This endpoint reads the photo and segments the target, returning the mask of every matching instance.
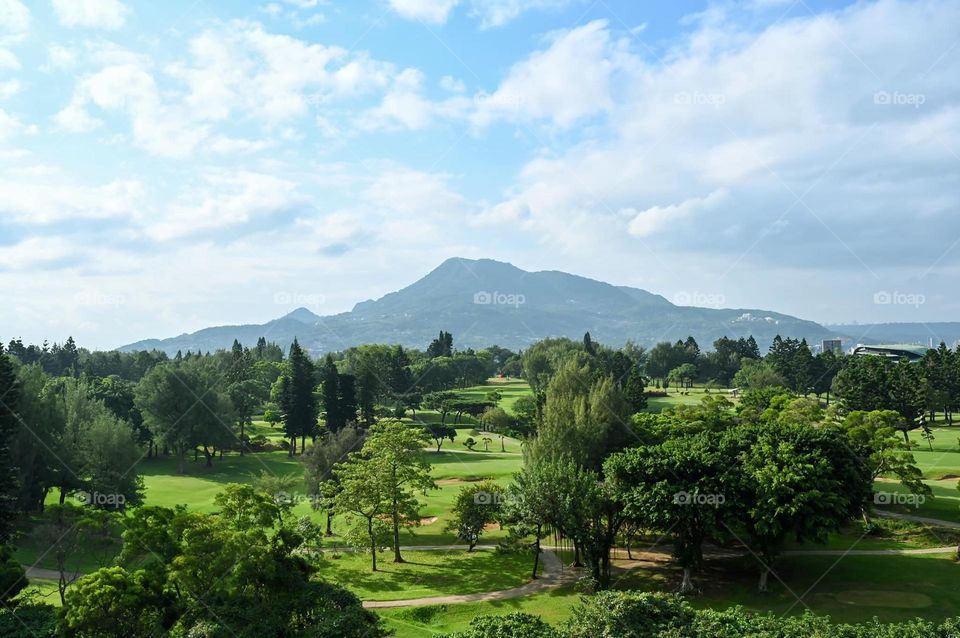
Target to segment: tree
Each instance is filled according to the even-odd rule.
[[[692,386],[693,381],[697,375],[697,367],[691,363],[684,363],[669,372],[668,377],[671,381],[683,388],[688,388]]]
[[[597,471],[601,469],[604,458],[612,452],[623,448],[632,438],[628,428],[630,410],[623,395],[609,375],[594,380],[588,370],[571,360],[558,371],[549,384],[546,394],[543,422],[538,429],[537,446],[553,457],[568,456],[582,466]]]
[[[486,409],[480,418],[480,422],[485,430],[499,435],[501,444],[501,451],[505,452],[504,438],[515,430],[515,420],[504,409],[497,407],[491,407]]]
[[[99,557],[96,550],[104,546],[100,541],[109,525],[109,515],[98,510],[66,503],[62,505],[50,505],[36,533],[48,549],[48,555],[54,560],[58,574],[58,588],[61,604],[65,603],[65,594],[68,587],[82,576],[79,560],[82,555],[86,559],[99,559],[101,566],[108,561],[108,552],[102,552]]]
[[[144,489],[138,466],[143,454],[133,432],[125,423],[108,413],[102,413],[95,416],[80,445],[81,470],[90,505],[103,508],[122,509],[142,503]]]
[[[638,366],[632,366],[624,384],[623,392],[624,398],[632,412],[635,413],[645,410],[648,404],[645,389],[646,379],[641,372]]]
[[[825,544],[829,533],[836,532],[864,509],[872,488],[872,478],[839,431],[835,429],[785,423],[779,421],[762,424],[756,433],[748,433],[748,442],[743,443],[740,458],[742,477],[741,490],[736,501],[746,506],[738,509],[749,536],[751,545],[762,561],[759,589],[766,592],[768,576],[788,539],[801,543],[811,541]]]
[[[457,432],[454,427],[443,423],[427,423],[424,427],[428,434],[436,443],[436,451],[440,453],[443,442],[448,439],[452,443],[456,436]]]
[[[63,618],[63,626],[71,635],[80,638],[129,637],[158,638],[167,634],[163,628],[163,610],[169,604],[163,592],[158,590],[156,582],[147,577],[146,572],[140,571],[131,573],[122,567],[111,567],[99,570],[75,583],[66,595]]]
[[[144,621],[159,617],[172,636],[230,636],[236,638],[258,638],[264,636],[327,638],[378,638],[387,635],[374,613],[364,610],[359,600],[344,588],[314,580],[315,568],[305,554],[312,532],[304,534],[300,525],[280,524],[270,512],[273,505],[268,497],[246,486],[228,486],[228,495],[215,497],[226,514],[214,515],[155,507],[138,508],[125,522],[124,547],[120,560],[123,571],[98,572],[83,581],[112,583],[118,594],[126,592]],[[112,602],[105,596],[80,596],[68,608],[78,618],[93,619],[104,610],[90,606]],[[93,634],[118,638],[143,634],[135,632]],[[121,617],[133,623],[133,610],[121,610]],[[106,618],[101,626],[111,627]]]
[[[846,415],[840,425],[845,432],[851,446],[870,471],[872,481],[891,475],[897,478],[911,493],[927,495],[931,493],[931,488],[922,482],[923,476],[908,445],[896,434],[904,429],[903,418],[900,414],[892,410],[884,411],[855,411]]]
[[[290,438],[289,456],[296,454],[296,438],[301,437],[301,451],[305,446],[306,436],[314,437],[317,425],[318,407],[314,393],[315,383],[313,365],[295,337],[290,349],[287,374],[282,378],[286,379],[281,388],[280,405],[283,412],[286,435]]]
[[[774,387],[781,388],[786,387],[787,381],[767,362],[762,360],[744,359],[741,368],[735,374],[733,378],[733,385],[743,390],[760,389]]]
[[[636,447],[611,456],[603,467],[617,489],[615,497],[624,507],[625,516],[642,527],[674,534],[673,553],[683,569],[682,593],[695,590],[691,574],[703,565],[703,545],[707,538],[724,532],[725,509],[733,504],[726,499],[731,473],[736,466],[721,453],[718,438],[711,433],[701,433],[669,439],[659,444]]]
[[[361,451],[350,455],[347,461],[337,466],[336,471],[340,476],[341,490],[336,499],[337,510],[360,515],[366,522],[374,560],[373,569],[376,570],[376,532],[373,521],[382,514],[389,518],[393,536],[394,562],[404,562],[400,550],[399,528],[403,524],[420,524],[418,493],[437,488],[429,474],[430,466],[423,458],[422,450],[428,441],[423,429],[397,420],[386,420],[378,423],[371,429]]]
[[[327,429],[333,433],[342,428],[340,404],[339,373],[332,356],[328,353],[321,371],[323,404]]]
[[[20,389],[12,362],[0,343],[0,547],[7,545],[12,538],[17,518],[18,471],[11,449],[17,438],[20,426],[18,412]]]
[[[165,447],[174,451],[178,460],[178,473],[184,473],[184,457],[189,449],[202,446],[207,466],[211,466],[215,448],[228,446],[236,437],[229,425],[233,420],[230,403],[220,386],[221,377],[217,369],[210,362],[194,357],[178,363],[174,362],[157,365],[146,374],[136,387],[135,400],[148,428],[155,433]]]
[[[446,526],[446,531],[454,532],[458,538],[468,543],[468,551],[473,551],[480,537],[488,524],[500,522],[505,491],[502,487],[491,481],[478,482],[461,488],[456,497],[452,510],[453,517]]]
[[[448,332],[440,331],[439,336],[430,343],[426,351],[427,358],[450,357],[453,355],[453,340],[452,335]]]
[[[346,460],[349,454],[360,449],[363,441],[363,434],[357,427],[347,427],[337,432],[329,432],[313,446],[309,448],[303,459],[305,467],[305,489],[315,510],[326,509],[326,535],[332,535],[332,521],[334,514],[335,497],[340,488],[339,475],[335,471],[336,465]]]

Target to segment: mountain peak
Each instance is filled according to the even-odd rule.
[[[305,307],[300,307],[283,316],[281,319],[292,319],[308,325],[312,325],[318,322],[322,318]]]

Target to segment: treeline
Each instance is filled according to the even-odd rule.
[[[539,540],[551,533],[573,543],[576,563],[584,565],[599,589],[610,584],[610,552],[618,543],[628,546],[640,529],[670,538],[677,562],[683,569],[682,591],[695,590],[695,575],[703,569],[705,545],[745,547],[760,558],[759,589],[766,589],[768,575],[788,539],[818,543],[872,510],[874,480],[882,475],[896,479],[913,493],[930,493],[901,433],[914,426],[915,406],[907,409],[899,392],[888,385],[908,374],[917,397],[922,395],[926,383],[922,365],[865,357],[821,356],[822,369],[804,341],[777,338],[767,355],[759,358],[755,342],[725,340],[727,358],[741,357],[733,379],[750,375],[736,406],[723,393],[707,394],[697,406],[678,405],[656,414],[641,411],[631,400],[631,376],[643,384],[639,369],[649,372],[653,353],[631,346],[616,350],[597,345],[587,334],[582,344],[568,339],[544,340],[523,353],[523,369],[538,401],[532,436],[526,443],[524,468],[508,491],[503,509],[489,514],[515,531],[515,537]],[[709,360],[691,339],[653,349],[677,355],[660,370],[688,358],[681,366]],[[827,407],[818,397],[809,376],[815,370],[829,375],[841,399]],[[854,401],[853,380],[876,385],[874,393]]]

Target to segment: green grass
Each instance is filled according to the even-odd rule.
[[[439,634],[445,634],[466,629],[473,618],[482,615],[503,615],[515,612],[524,612],[540,616],[546,621],[552,624],[557,624],[569,618],[573,608],[579,602],[580,596],[571,586],[563,587],[517,599],[448,605],[436,605],[406,608],[377,610],[388,628],[395,631],[395,638],[431,638]]]
[[[456,392],[463,399],[485,400],[488,393],[495,391],[501,392],[502,397],[499,406],[509,413],[513,413],[516,401],[521,397],[531,395],[532,391],[525,380],[517,379],[500,379],[492,378],[485,385],[473,386]]]
[[[960,567],[951,554],[941,555],[894,556],[863,557],[849,556],[838,560],[836,556],[785,557],[774,569],[786,585],[771,576],[771,591],[764,595],[756,591],[757,568],[755,560],[746,559],[718,562],[707,579],[701,578],[700,584],[705,587],[704,596],[693,600],[694,604],[705,607],[722,608],[738,604],[757,611],[770,611],[780,614],[799,614],[808,608],[816,613],[829,615],[839,622],[864,622],[876,617],[885,622],[904,621],[918,616],[932,620],[940,620],[960,614],[960,594],[955,585],[960,574]],[[665,579],[669,584],[676,580],[675,573]]]
[[[139,467],[143,477],[146,490],[145,499],[146,504],[172,507],[181,503],[200,512],[211,512],[215,510],[213,498],[228,483],[248,483],[263,470],[273,475],[290,475],[303,478],[303,466],[298,456],[291,459],[284,451],[249,453],[242,457],[237,454],[227,454],[221,459],[214,459],[212,467],[206,467],[202,454],[199,461],[193,462],[191,457],[185,461],[185,474],[177,474],[177,460],[172,458],[149,459],[142,462]],[[300,480],[297,487],[303,484]]]
[[[320,562],[319,577],[344,586],[365,600],[393,600],[476,593],[506,589],[522,585],[529,580],[532,560],[528,554],[509,554],[488,550],[477,550],[469,553],[464,550],[434,551],[403,551],[404,563],[392,563],[392,551],[378,553],[378,572],[371,572],[371,555],[350,553],[334,559],[329,551]]]
[[[695,406],[700,404],[704,397],[713,396],[723,396],[735,403],[738,400],[732,396],[726,389],[714,389],[707,393],[704,387],[695,386],[687,390],[682,390],[671,387],[668,391],[668,397],[648,397],[647,412],[658,413],[666,408],[681,405]],[[681,394],[685,392],[688,394]]]
[[[58,584],[56,581],[37,579],[30,579],[29,586],[19,595],[22,597],[35,595],[40,602],[49,604],[59,608],[61,604],[59,595]]]

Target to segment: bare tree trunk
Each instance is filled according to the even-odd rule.
[[[680,593],[689,593],[695,591],[695,588],[692,579],[692,568],[686,565],[683,569],[683,578],[680,589]]]
[[[535,579],[537,578],[537,572],[539,564],[540,550],[541,552],[540,543],[540,539],[542,527],[541,525],[537,525],[536,535],[535,550],[535,558],[533,567],[532,578]],[[960,548],[958,548],[958,555],[960,555]]]
[[[768,592],[768,578],[770,571],[768,568],[764,568],[761,572],[759,580],[759,592]]]
[[[372,571],[377,572],[376,544],[375,535],[374,537],[372,518],[368,518],[368,532],[370,539],[371,544],[372,566]]]

